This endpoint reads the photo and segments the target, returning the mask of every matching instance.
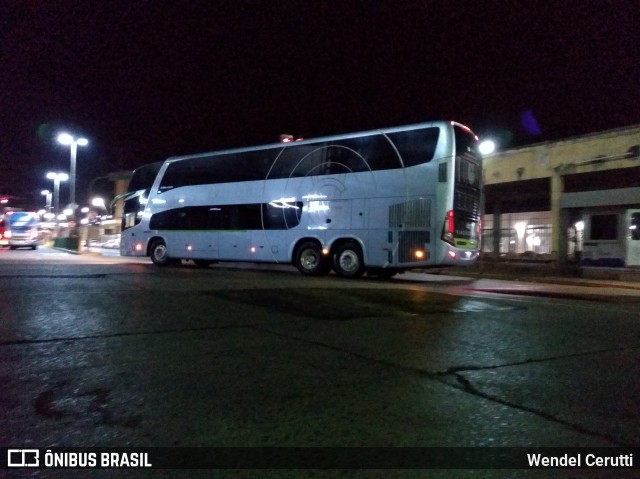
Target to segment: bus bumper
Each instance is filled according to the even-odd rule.
[[[450,265],[461,266],[470,265],[476,262],[479,256],[479,251],[472,251],[449,247],[445,253],[444,263]]]

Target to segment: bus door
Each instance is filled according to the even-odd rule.
[[[626,217],[627,234],[626,235],[626,257],[625,266],[640,266],[640,209],[635,209],[633,210],[627,210]]]

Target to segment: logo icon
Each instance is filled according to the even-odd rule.
[[[39,467],[39,449],[8,449],[7,454],[7,467]]]

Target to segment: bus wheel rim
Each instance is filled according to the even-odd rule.
[[[300,257],[300,261],[303,266],[306,270],[312,270],[316,268],[318,264],[318,256],[313,250],[309,249],[304,251],[303,251]]]
[[[157,260],[162,261],[166,258],[166,254],[167,250],[165,245],[158,245],[154,250],[154,255]]]
[[[359,260],[358,256],[355,252],[351,251],[344,251],[340,256],[339,264],[342,270],[348,272],[352,272],[356,271],[359,267]]]

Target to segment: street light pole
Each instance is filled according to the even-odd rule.
[[[59,143],[70,146],[70,203],[71,207],[75,212],[76,205],[75,201],[76,179],[76,167],[77,145],[84,146],[88,145],[88,140],[84,138],[79,138],[77,139],[66,133],[61,133],[57,139]]]
[[[54,208],[56,216],[59,212],[59,197],[60,181],[67,181],[70,177],[65,173],[61,173],[49,172],[46,177],[54,181]]]
[[[42,190],[41,194],[46,197],[45,210],[47,213],[51,213],[52,203],[52,194],[53,193],[48,190]]]

